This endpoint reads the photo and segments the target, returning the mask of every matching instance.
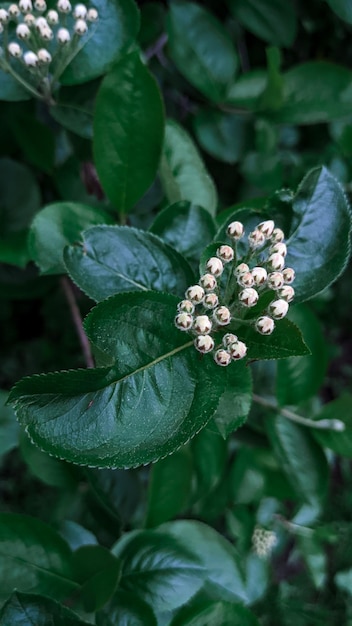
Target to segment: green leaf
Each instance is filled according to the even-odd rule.
[[[42,274],[61,274],[66,272],[63,257],[64,248],[78,240],[83,230],[95,224],[112,223],[112,217],[101,209],[78,203],[68,202],[58,202],[47,206],[37,213],[31,225],[28,240],[28,244],[31,257],[39,267]]]
[[[12,408],[6,405],[8,394],[7,392],[0,390],[0,458],[9,451],[18,446],[19,440],[19,425],[15,418],[15,414]]]
[[[98,501],[104,508],[107,512],[124,525],[129,523],[133,514],[139,505],[142,494],[142,486],[137,472],[133,470],[120,470],[98,469],[96,470],[91,468],[86,470],[86,475],[93,493]]]
[[[93,108],[91,103],[86,103],[83,105],[70,102],[60,102],[50,108],[50,113],[54,120],[55,120],[65,128],[81,137],[91,140],[93,139]]]
[[[27,161],[46,173],[51,173],[54,167],[55,153],[55,137],[53,131],[46,125],[38,120],[32,115],[23,113],[19,115],[13,115],[11,122],[11,127],[14,133],[17,142],[24,154]]]
[[[198,267],[198,263],[200,255],[203,249],[213,238],[215,234],[215,222],[206,210],[201,207],[186,201],[181,201],[167,207],[159,213],[150,228],[150,231],[153,232],[183,255],[194,266]]]
[[[146,527],[151,527],[156,526],[171,519],[184,510],[188,502],[190,496],[192,483],[192,458],[188,450],[182,448],[171,455],[157,462],[151,469],[148,491],[148,499],[146,519]]]
[[[121,562],[115,557],[104,547],[98,545],[96,546],[84,546],[80,548],[73,554],[72,563],[72,568],[75,580],[79,582],[82,586],[80,592],[80,599],[83,604],[84,609],[88,612],[92,612],[98,610],[104,606],[114,593],[117,587],[121,572]]]
[[[269,336],[265,336],[260,334],[251,327],[241,327],[238,331],[238,335],[244,340],[248,347],[247,356],[250,359],[281,359],[294,356],[306,355],[310,353],[309,349],[303,339],[300,330],[289,320],[286,318],[276,322],[274,332]]]
[[[298,325],[303,335],[305,342],[310,350],[311,354],[307,356],[295,357],[279,361],[277,367],[277,396],[278,400],[281,405],[299,404],[317,393],[324,380],[326,372],[328,361],[326,342],[318,320],[312,311],[306,306],[302,305],[291,308],[288,315],[289,319]]]
[[[0,99],[6,101],[21,101],[28,100],[32,97],[29,91],[20,85],[18,81],[13,78],[13,76],[0,70]]]
[[[111,367],[55,373],[25,378],[14,387],[9,398],[14,404],[18,419],[26,428],[33,441],[46,452],[74,463],[84,464],[96,467],[129,467],[153,461],[172,453],[197,433],[211,419],[226,383],[222,371],[207,354],[202,360],[193,346],[193,341],[175,328],[173,321],[178,299],[172,296],[155,292],[135,293],[114,296],[95,307],[86,320],[85,327],[93,346],[111,363]]]
[[[97,540],[94,534],[79,524],[70,520],[64,520],[60,527],[60,534],[68,544],[72,550],[76,550],[84,545],[97,545]]]
[[[0,239],[0,262],[17,266],[24,269],[31,259],[27,244],[28,233],[27,229],[19,232],[7,234],[5,239]]]
[[[237,69],[238,61],[234,47],[228,34],[219,21],[209,12],[197,4],[180,0],[174,0],[171,5],[168,21],[168,47],[170,55],[178,69],[192,85],[215,102],[223,100],[228,84],[233,81]]]
[[[45,594],[47,596],[64,600],[69,598],[77,590],[78,586],[74,581],[69,563],[71,552],[65,541],[51,527],[37,519],[24,515],[8,513],[1,513],[0,518],[0,597],[7,598],[14,588],[18,590]]]
[[[351,595],[352,585],[352,568],[345,571],[341,571],[336,574],[334,578],[334,581],[337,587],[343,591],[347,592],[350,596]]]
[[[339,17],[348,24],[352,24],[352,6],[350,0],[326,0],[330,7],[336,14]]]
[[[227,96],[227,103],[239,108],[243,108],[245,110],[256,111],[258,107],[258,99],[267,87],[267,72],[262,69],[255,69],[240,76],[229,88]]]
[[[98,10],[99,16],[97,23],[91,25],[88,33],[81,39],[80,44],[82,48],[69,65],[60,79],[61,84],[74,85],[88,81],[105,73],[111,65],[128,47],[132,42],[137,34],[139,27],[139,14],[137,6],[133,0],[94,0],[94,7]]]
[[[293,3],[279,0],[228,0],[230,8],[233,14],[244,26],[248,30],[270,44],[286,47],[291,47],[296,37],[297,25],[296,11]]]
[[[41,626],[88,626],[88,623],[81,620],[77,614],[53,600],[39,595],[25,594],[16,591],[6,603],[0,611],[0,622],[1,626],[26,626],[30,625]]]
[[[83,291],[96,301],[101,301],[108,297],[117,293],[135,290],[146,291],[150,289],[169,292],[182,296],[187,288],[194,280],[191,268],[183,257],[155,235],[150,233],[125,226],[99,226],[91,228],[83,233],[83,243],[66,249],[64,256],[66,267],[72,278]]]
[[[185,200],[201,206],[214,216],[217,208],[217,193],[213,182],[205,168],[204,164],[196,147],[188,133],[173,120],[168,120],[166,124],[163,151],[160,167],[160,177],[167,198],[170,203],[175,203],[181,200]]]
[[[326,554],[321,541],[315,535],[311,536],[302,536],[297,536],[297,542],[307,567],[316,589],[324,589],[327,582],[328,570],[327,554]]]
[[[141,60],[138,51],[133,51],[121,59],[104,79],[97,95],[94,118],[94,132],[93,149],[97,171],[104,190],[112,203],[120,213],[126,213],[147,190],[154,180],[158,166],[162,146],[164,127],[164,112],[160,91],[154,78]]]
[[[327,287],[339,277],[346,267],[350,252],[350,242],[351,216],[349,206],[345,195],[339,183],[329,172],[325,167],[319,167],[310,171],[302,181],[293,200],[293,220],[291,233],[287,241],[288,253],[286,259],[286,266],[295,268],[296,276],[294,285],[295,291],[295,302],[303,301],[312,297]]]
[[[226,389],[220,399],[212,421],[210,423],[210,427],[216,429],[224,439],[244,423],[250,410],[252,397],[252,380],[250,368],[243,362],[238,362],[232,367],[226,368],[227,382]]]
[[[32,474],[41,481],[50,486],[65,489],[69,492],[76,486],[76,481],[72,467],[68,464],[53,458],[40,450],[37,446],[33,444],[25,432],[22,431],[20,439],[20,452],[23,459]]]
[[[314,416],[314,420],[319,421],[324,419],[333,420],[339,420],[343,422],[345,426],[344,430],[339,432],[327,429],[312,429],[312,433],[321,446],[331,449],[338,455],[343,456],[348,458],[352,458],[352,394],[345,393],[335,400],[326,404],[318,414]]]
[[[281,108],[283,99],[283,85],[284,83],[282,75],[280,71],[281,63],[281,58],[280,49],[273,47],[269,47],[266,51],[268,70],[267,84],[265,89],[261,95],[258,104],[259,108],[263,109],[276,110]]]
[[[211,109],[203,108],[194,117],[194,130],[197,140],[203,149],[215,158],[226,163],[234,164],[240,161],[245,150],[248,133],[248,125],[244,117],[234,113],[225,113]]]
[[[190,606],[185,607],[180,610],[172,621],[170,626],[203,626],[206,624],[213,626],[259,626],[259,623],[253,613],[240,604],[225,602],[216,602],[209,600],[196,603]]]
[[[215,487],[223,475],[226,463],[227,446],[223,439],[217,433],[206,427],[192,440],[191,445],[194,467],[197,478],[197,496],[200,497],[206,494]]]
[[[125,591],[121,592],[118,591],[115,595],[107,608],[97,613],[96,618],[96,622],[97,626],[157,626],[157,622],[153,611],[151,607],[133,592],[129,593]]]
[[[318,506],[322,504],[327,492],[329,473],[326,458],[321,448],[316,442],[307,428],[298,425],[284,417],[278,416],[274,417],[266,416],[265,421],[265,426],[276,456],[283,470],[294,489],[304,502]]]
[[[41,200],[39,187],[30,170],[23,165],[11,159],[3,158],[0,161],[0,232],[3,239],[7,234],[18,233],[26,229],[37,210],[39,209]]]

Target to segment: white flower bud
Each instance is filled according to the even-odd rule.
[[[227,263],[233,260],[234,256],[234,252],[232,248],[227,245],[223,245],[218,248],[216,253],[219,258],[224,262],[222,263]]]
[[[290,284],[293,282],[294,282],[295,277],[295,273],[294,269],[290,268],[286,268],[283,272],[283,278],[285,283]]]
[[[211,257],[207,262],[206,264],[206,268],[209,272],[210,273],[217,277],[221,275],[223,271],[223,264],[221,260],[219,258],[215,257]]]
[[[255,284],[259,286],[265,283],[267,279],[267,272],[265,268],[259,266],[255,266],[251,271],[254,281]]]
[[[193,322],[193,316],[187,313],[183,312],[180,312],[175,318],[175,324],[178,329],[184,331],[190,330],[192,326]]]
[[[257,230],[261,231],[264,235],[266,239],[271,237],[272,234],[275,226],[275,224],[273,220],[269,220],[262,222],[257,226]]]
[[[65,44],[69,42],[70,40],[70,34],[67,28],[60,28],[57,33],[57,39],[60,44]]]
[[[45,28],[48,28],[49,26],[47,19],[41,16],[36,19],[35,20],[35,24],[38,30]]]
[[[74,27],[75,33],[81,36],[85,34],[87,32],[88,28],[87,22],[81,19],[78,19],[76,22]]]
[[[214,355],[214,359],[217,365],[222,366],[224,367],[229,365],[231,362],[231,356],[229,352],[223,349],[220,349],[216,351]]]
[[[12,18],[15,18],[19,16],[20,12],[18,5],[14,4],[11,4],[8,9],[9,16]]]
[[[239,276],[245,273],[249,272],[249,267],[247,264],[243,263],[240,263],[234,270],[234,274],[235,276]]]
[[[265,335],[269,335],[273,332],[275,325],[274,320],[267,316],[263,316],[259,318],[258,318],[255,325],[256,329],[260,334]]]
[[[273,272],[268,275],[267,282],[267,284],[270,289],[276,290],[280,288],[284,285],[284,278],[282,273],[280,272]]]
[[[29,39],[30,35],[30,31],[27,25],[22,23],[16,27],[16,34],[18,38],[22,40],[26,40]]]
[[[47,14],[46,18],[49,25],[57,25],[59,22],[59,16],[56,10],[50,10]]]
[[[199,281],[201,286],[202,286],[205,291],[210,291],[214,290],[217,286],[217,282],[214,276],[213,275],[208,273],[201,276]]]
[[[218,306],[218,296],[214,293],[208,293],[207,295],[206,293],[203,303],[203,305],[205,308],[212,309]]]
[[[193,304],[198,304],[202,302],[204,298],[205,294],[204,290],[201,286],[197,285],[193,285],[188,288],[185,293],[186,299],[190,299]]]
[[[286,257],[287,253],[287,247],[285,243],[280,242],[273,244],[269,249],[269,253],[277,253],[283,256],[284,257]]]
[[[86,18],[88,21],[93,22],[97,21],[98,17],[98,11],[94,8],[92,8],[88,10],[88,12]]]
[[[206,315],[200,315],[195,318],[193,326],[194,330],[199,334],[209,334],[211,331],[212,327],[212,323],[208,316]]]
[[[58,11],[66,14],[70,13],[72,8],[70,3],[69,0],[58,0],[57,5],[57,7]]]
[[[241,341],[236,341],[229,347],[229,351],[232,359],[235,360],[239,360],[245,357],[247,352],[247,347],[245,343]]]
[[[9,20],[9,15],[8,11],[2,8],[0,8],[0,23],[2,24],[6,24]]]
[[[289,304],[285,300],[281,299],[274,301],[269,305],[268,310],[270,315],[275,319],[281,319],[286,316],[287,313],[289,308]]]
[[[215,310],[213,315],[215,320],[218,325],[226,325],[230,323],[231,319],[231,314],[229,309],[225,306],[220,306]]]
[[[25,24],[29,27],[32,27],[35,23],[36,20],[35,19],[34,15],[30,13],[28,13],[24,16],[24,20]]]
[[[244,227],[242,223],[238,221],[233,221],[228,225],[227,230],[227,235],[232,239],[237,240],[241,238],[243,236],[244,232]]]
[[[40,31],[40,37],[45,41],[49,41],[52,39],[53,39],[54,34],[51,28],[49,26],[46,28],[41,28]]]
[[[245,288],[244,290],[240,292],[239,297],[240,303],[247,307],[251,307],[255,306],[258,301],[259,296],[258,295],[257,291],[253,288]]]
[[[244,287],[251,287],[254,283],[254,279],[251,272],[250,271],[240,275],[237,280],[238,284],[239,284]]]
[[[271,236],[271,240],[274,242],[281,242],[284,240],[285,236],[283,231],[279,228],[275,228]]]
[[[34,5],[36,10],[40,12],[44,12],[46,9],[47,8],[45,0],[35,0]]]
[[[269,256],[268,261],[268,265],[270,269],[277,271],[279,271],[283,269],[285,264],[285,260],[283,256],[282,255],[278,253],[274,253]]]
[[[76,19],[85,19],[87,15],[87,9],[85,5],[83,4],[76,4],[73,11],[73,17]]]
[[[263,246],[265,242],[265,237],[264,233],[257,229],[253,230],[250,234],[249,232],[248,239],[249,245],[252,249],[256,249]]]
[[[31,12],[33,8],[31,0],[20,0],[18,5],[21,12],[24,13]]]
[[[43,64],[48,64],[51,62],[52,58],[51,54],[45,49],[43,48],[44,49],[40,49],[37,54],[39,63],[45,65]]]
[[[26,51],[28,52],[25,52],[23,57],[25,64],[29,67],[36,67],[38,63],[38,59],[37,55],[34,52],[30,51]]]
[[[178,311],[183,312],[185,312],[191,314],[194,312],[195,308],[193,303],[189,300],[181,300],[183,301],[179,302],[177,307]]]
[[[277,291],[277,295],[282,299],[287,301],[285,302],[291,303],[294,298],[295,293],[293,288],[289,285],[285,285]]]
[[[223,344],[226,348],[230,346],[232,344],[238,341],[238,337],[234,334],[230,333],[226,333],[223,338],[222,340]]]
[[[14,42],[11,42],[8,46],[8,50],[11,56],[12,56],[15,58],[20,58],[22,55],[22,50],[18,43]]]
[[[199,336],[195,338],[194,343],[195,348],[200,352],[205,353],[211,352],[214,348],[214,342],[213,338],[209,335],[199,335]]]

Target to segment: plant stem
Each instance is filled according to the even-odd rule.
[[[87,368],[94,368],[95,365],[90,346],[89,341],[83,327],[80,311],[76,301],[71,281],[64,275],[61,279],[61,285],[70,309],[71,314],[74,324],[81,346]]]
[[[22,78],[11,66],[5,59],[3,62],[3,70],[11,74],[15,80],[19,82],[24,88],[37,98],[42,100],[44,99],[43,95],[39,92]]]
[[[335,419],[326,419],[315,421],[297,414],[285,408],[280,408],[275,402],[253,393],[253,401],[260,405],[273,410],[280,414],[282,416],[304,426],[317,429],[328,429],[341,432],[345,429],[345,425],[341,420]]]

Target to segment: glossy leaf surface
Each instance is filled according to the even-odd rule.
[[[243,25],[247,29],[254,34],[271,44],[279,46],[290,47],[293,43],[296,35],[297,21],[293,3],[287,2],[282,3],[281,0],[229,0],[229,5],[234,15]]]
[[[133,592],[129,593],[125,591],[114,593],[114,597],[107,607],[96,614],[96,622],[97,626],[157,626],[157,622],[153,611],[150,605],[145,602]]]
[[[16,591],[6,603],[0,611],[0,624],[3,626],[26,626],[30,625],[41,626],[88,626],[88,622],[82,621],[77,614],[55,601],[46,597],[35,594],[25,594]]]

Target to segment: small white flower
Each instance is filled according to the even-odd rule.
[[[286,316],[287,313],[289,308],[289,304],[285,300],[281,299],[274,301],[269,305],[268,310],[270,315],[275,319],[281,319]]]
[[[93,22],[97,21],[98,17],[98,11],[94,8],[92,8],[88,10],[88,12],[86,18],[88,21]]]
[[[265,236],[263,232],[257,229],[253,230],[250,234],[249,232],[248,239],[249,245],[252,249],[256,249],[263,246],[265,242]]]
[[[200,284],[206,292],[214,290],[217,286],[217,282],[215,278],[212,274],[207,273],[207,274],[202,275],[200,278]]]
[[[232,344],[238,341],[238,337],[234,334],[230,333],[226,333],[223,338],[222,340],[223,344],[226,348],[230,346]]]
[[[282,273],[280,272],[273,272],[268,275],[267,282],[267,284],[270,289],[276,290],[280,288],[284,285],[284,278]]]
[[[255,325],[256,326],[256,330],[261,334],[265,335],[269,335],[273,332],[275,325],[274,320],[267,316],[263,316],[259,318],[258,318]]]
[[[283,269],[285,264],[285,260],[283,256],[282,255],[278,253],[274,253],[269,256],[268,261],[268,267],[273,270],[275,271],[279,271]]]
[[[71,6],[71,2],[70,4],[69,0],[58,0],[57,5],[57,7],[58,11],[66,14],[71,12],[72,7]]]
[[[22,40],[26,40],[29,39],[30,35],[30,31],[27,25],[22,23],[16,27],[16,34],[18,38]]]
[[[242,304],[247,307],[253,307],[258,301],[259,296],[258,295],[257,291],[253,288],[246,288],[241,291],[239,295],[239,299],[241,303]]]
[[[18,5],[15,4],[11,4],[8,9],[8,12],[11,18],[15,18],[19,16],[20,12]]]
[[[51,62],[52,58],[51,54],[45,49],[43,48],[44,49],[40,49],[37,54],[38,56],[38,60],[40,64],[48,64]]]
[[[232,239],[237,240],[241,238],[243,236],[244,232],[244,227],[242,223],[238,221],[233,221],[228,225],[227,230],[227,235]]]
[[[183,312],[178,314],[175,318],[175,324],[178,329],[184,331],[190,330],[192,326],[193,322],[193,316],[187,313]]]
[[[188,288],[185,293],[186,299],[190,300],[193,304],[197,304],[201,303],[204,299],[205,294],[204,290],[201,286],[197,285],[193,285]]]
[[[59,16],[56,10],[50,10],[47,14],[46,18],[49,25],[57,25],[59,22]]]
[[[215,320],[218,325],[226,325],[230,323],[231,319],[231,314],[229,309],[225,306],[220,306],[215,310],[213,315]]]
[[[268,531],[257,526],[252,536],[253,551],[260,557],[263,558],[267,558],[270,554],[277,543],[277,539],[276,534],[272,531]]]
[[[195,348],[200,352],[205,353],[211,352],[214,348],[214,342],[213,338],[209,335],[199,335],[199,336],[195,338],[194,343]]]
[[[272,234],[275,226],[275,224],[273,220],[267,220],[258,224],[257,229],[263,233],[266,239],[271,237]]]
[[[286,300],[289,304],[294,298],[295,293],[293,288],[289,285],[285,285],[277,291],[277,295],[282,299]]]
[[[218,306],[218,296],[214,293],[209,293],[207,294],[206,294],[203,302],[203,306],[208,309],[212,309]]]
[[[265,283],[267,279],[267,272],[265,268],[259,266],[255,266],[251,271],[254,281],[255,284],[259,286]]]
[[[75,33],[81,36],[85,34],[87,32],[88,28],[88,26],[85,20],[79,19],[76,22],[74,27]]]
[[[178,311],[183,312],[185,312],[191,314],[194,312],[195,308],[193,303],[189,300],[181,300],[183,301],[179,302],[177,307]]]
[[[240,263],[234,270],[234,274],[235,276],[239,276],[245,273],[249,272],[249,266],[245,263]]]
[[[30,27],[34,25],[36,20],[35,19],[34,15],[30,13],[27,13],[24,17],[24,21],[27,26]]]
[[[273,244],[269,249],[269,253],[277,253],[283,256],[284,257],[286,257],[287,253],[287,247],[285,243],[280,242]]]
[[[49,41],[52,39],[53,39],[54,34],[51,28],[49,26],[46,28],[41,28],[40,30],[40,34],[41,38],[45,41]]]
[[[234,256],[234,252],[232,248],[230,246],[226,245],[222,245],[217,249],[216,253],[219,258],[224,262],[222,263],[227,263],[233,260]]]
[[[2,24],[6,24],[9,20],[9,15],[8,11],[2,8],[0,8],[0,23]]]
[[[229,352],[223,349],[219,349],[215,352],[214,357],[214,359],[217,365],[225,367],[226,366],[228,366],[231,362],[231,356]]]
[[[49,25],[46,18],[45,18],[41,16],[36,19],[34,17],[35,21],[35,24],[38,30],[49,27]]]
[[[206,315],[200,315],[200,316],[195,317],[193,327],[195,331],[199,334],[209,334],[211,331],[212,327],[212,323],[208,316]]]
[[[245,357],[247,353],[247,347],[245,343],[241,341],[237,341],[230,345],[229,350],[232,359],[235,360],[239,360]]]
[[[57,39],[60,44],[65,44],[69,42],[70,40],[70,34],[67,28],[60,28],[57,33]]]
[[[218,277],[222,274],[223,270],[223,264],[221,260],[219,258],[215,257],[211,257],[207,262],[206,264],[206,268],[208,271],[210,273],[217,277]]]
[[[76,4],[73,10],[73,17],[76,19],[85,19],[87,15],[87,9],[85,5],[83,4]]]
[[[274,242],[281,242],[284,240],[285,236],[283,231],[279,228],[275,228],[271,236],[271,240]]]
[[[31,0],[20,0],[18,5],[21,12],[24,13],[31,12],[33,8]]]
[[[237,280],[238,284],[239,284],[244,287],[251,287],[254,283],[254,279],[252,274],[250,271],[240,275]]]
[[[293,282],[294,282],[295,277],[295,273],[294,269],[290,268],[286,268],[283,272],[283,278],[285,283],[290,284]]]
[[[22,55],[22,50],[18,43],[14,42],[11,42],[8,46],[8,50],[11,56],[15,57],[16,58],[20,58]]]
[[[43,12],[46,10],[47,6],[45,0],[35,0],[34,5],[36,10],[40,11],[38,12]]]
[[[23,57],[25,64],[29,67],[36,67],[38,63],[38,59],[37,55],[34,52],[30,51],[26,51],[28,52],[25,52]]]

